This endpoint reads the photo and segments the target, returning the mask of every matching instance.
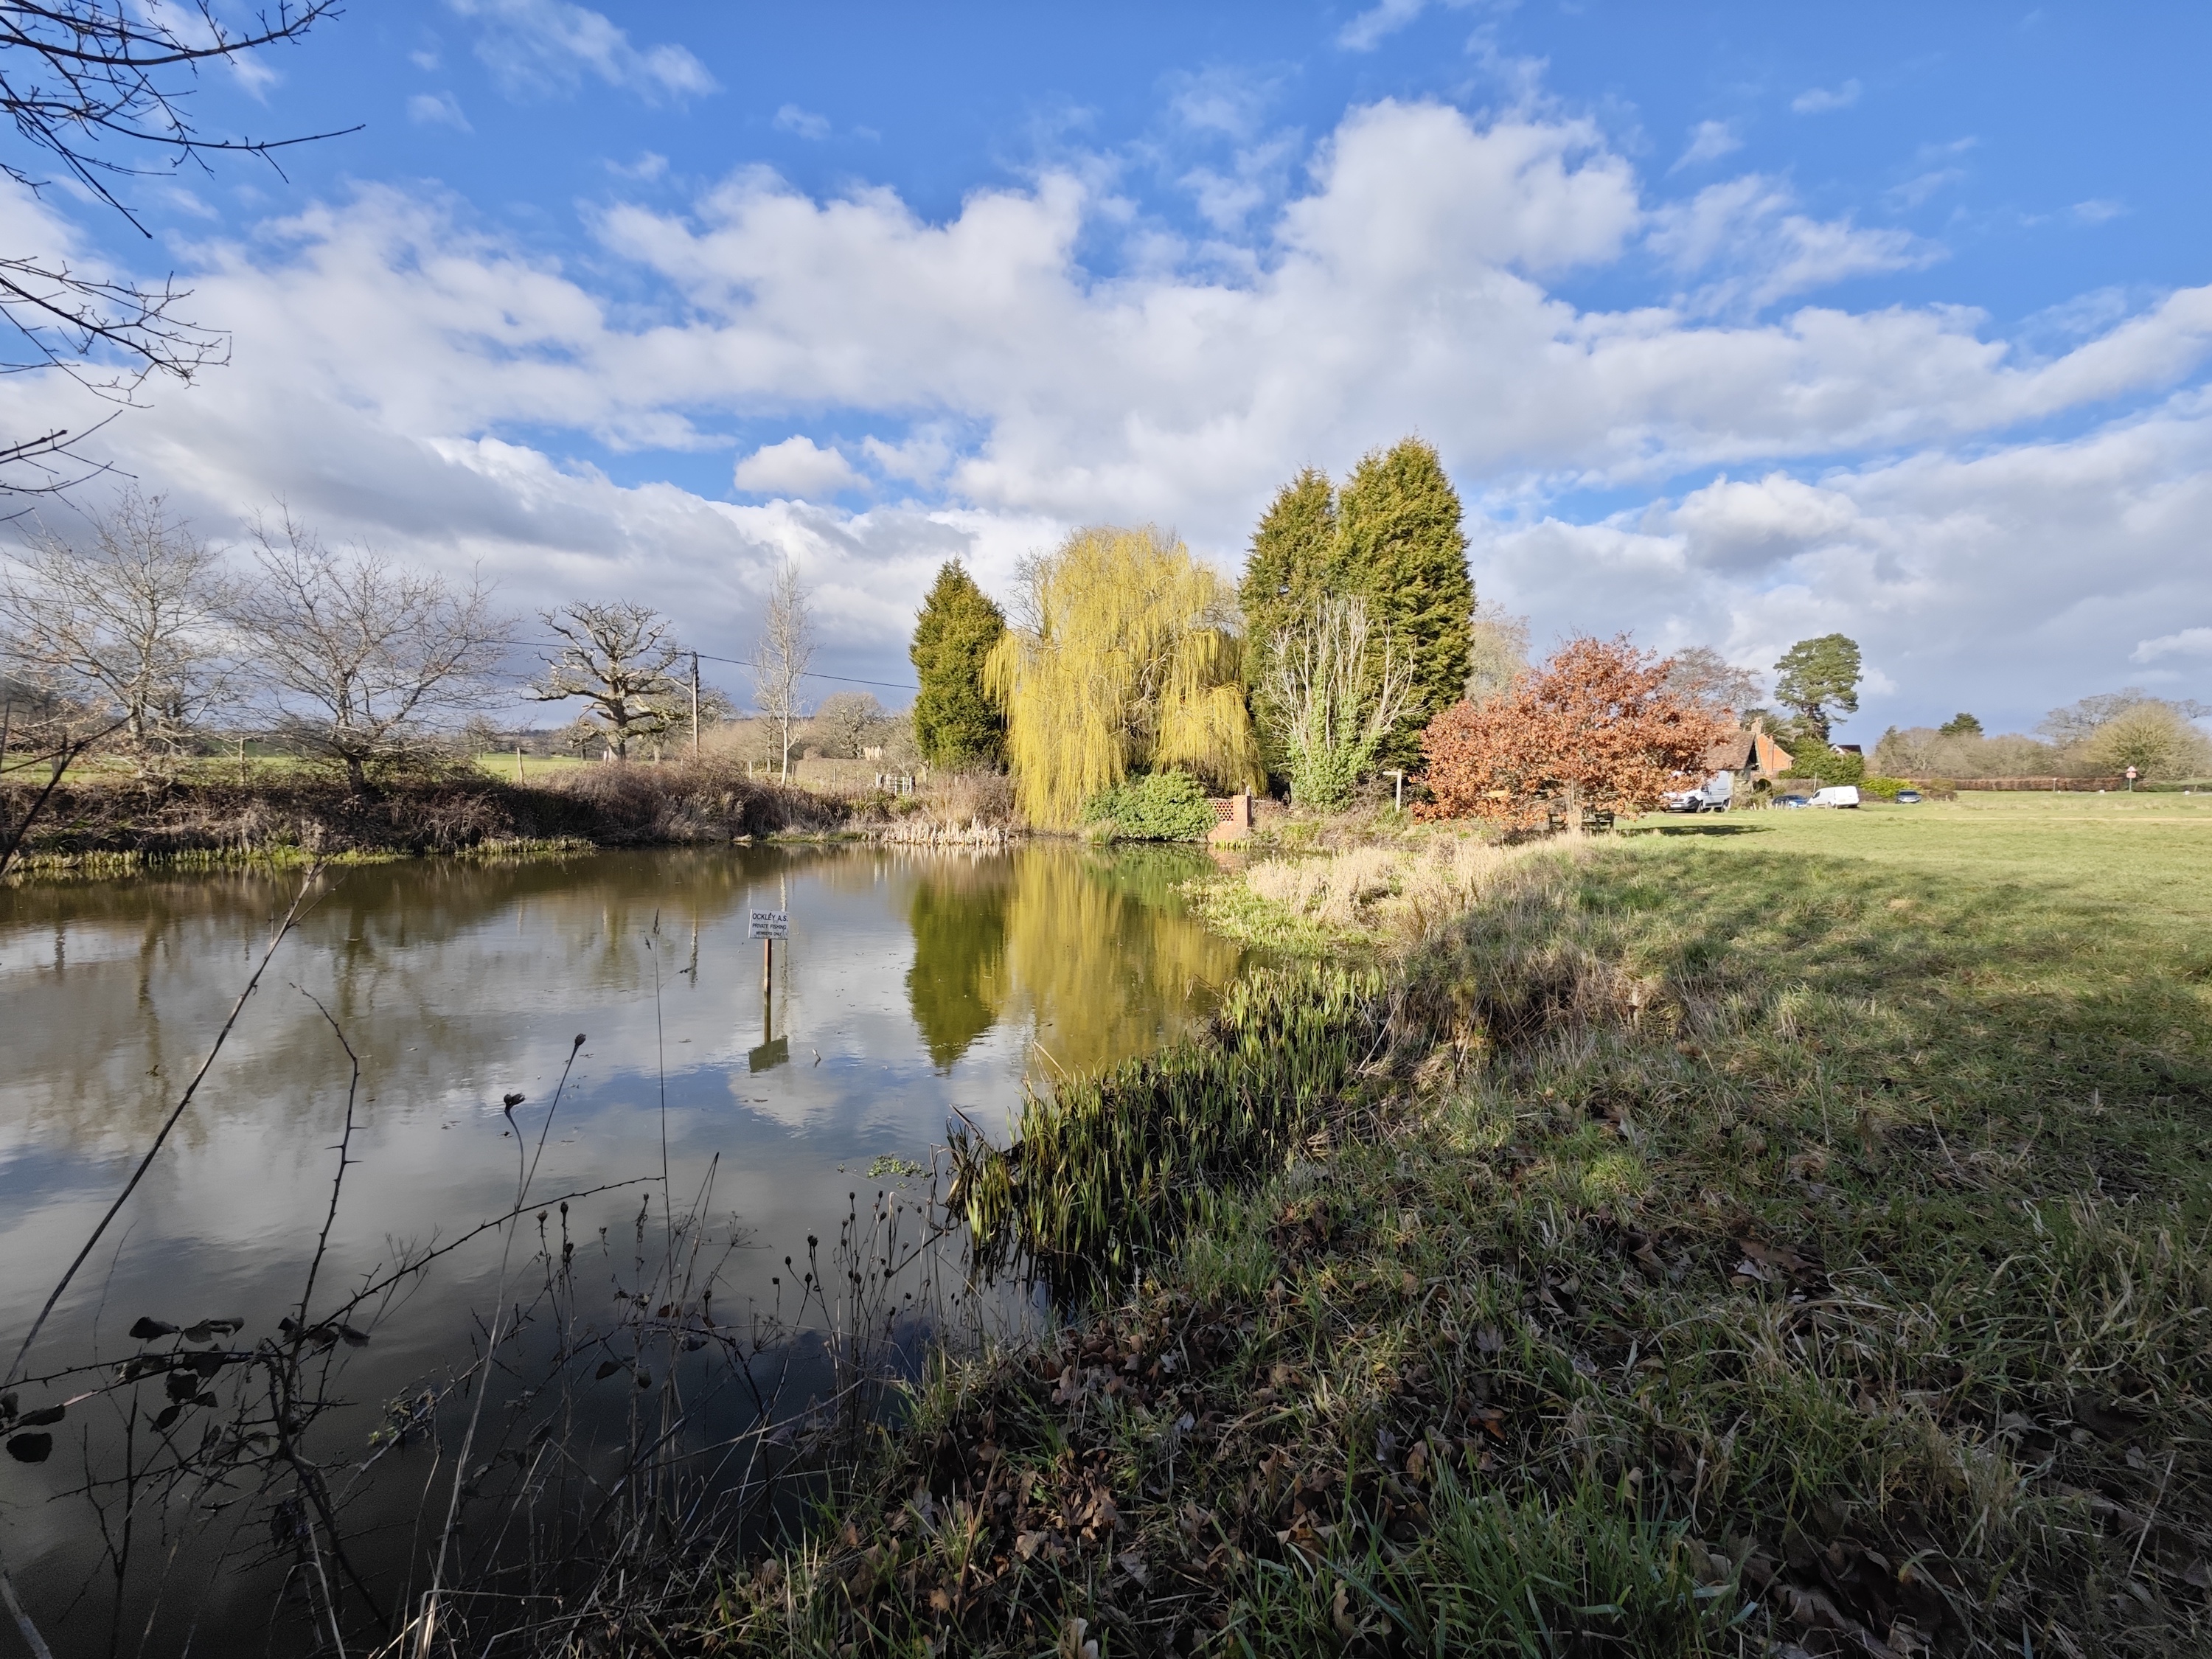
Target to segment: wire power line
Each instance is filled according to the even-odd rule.
[[[920,690],[917,684],[888,682],[806,670],[800,677],[915,693]],[[695,656],[700,660],[757,670],[760,665],[746,659],[732,659],[684,648],[682,655]],[[519,649],[540,650],[549,643],[542,640],[498,640],[488,642]]]

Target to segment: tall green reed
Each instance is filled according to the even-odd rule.
[[[1389,1046],[1389,1010],[1379,972],[1317,967],[1256,973],[1232,986],[1211,1023],[1194,1041],[1027,1097],[1009,1147],[996,1148],[971,1129],[953,1138],[954,1206],[971,1227],[975,1267],[988,1276],[1019,1265],[1061,1293],[1084,1294],[1123,1280],[1145,1256],[1211,1218],[1221,1195],[1325,1130],[1334,1109],[1358,1095],[1361,1074]]]

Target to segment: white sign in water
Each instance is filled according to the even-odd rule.
[[[766,939],[788,939],[788,919],[787,911],[752,909],[749,913],[749,937]]]

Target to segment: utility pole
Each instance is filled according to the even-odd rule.
[[[699,717],[700,678],[699,654],[695,651],[692,654],[690,684],[691,703],[691,749],[695,761],[698,758],[700,751],[700,720]]]

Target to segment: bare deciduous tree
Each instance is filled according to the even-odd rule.
[[[193,125],[188,103],[191,79],[203,64],[229,64],[280,43],[295,40],[336,9],[336,0],[281,0],[240,28],[223,21],[210,0],[155,6],[124,5],[117,0],[0,0],[0,106],[19,140],[82,190],[143,228],[115,192],[118,181],[234,153],[273,161],[273,151],[328,134],[281,140],[204,137]],[[159,373],[187,382],[200,368],[228,359],[228,337],[179,319],[174,308],[190,295],[170,279],[152,286],[73,264],[55,250],[0,257],[0,316],[15,331],[15,350],[0,353],[0,372],[56,368],[103,400],[128,405],[148,377]],[[88,433],[57,428],[0,440],[0,492],[52,494],[98,469],[72,449]],[[47,184],[26,163],[0,158],[0,173],[35,194]]]
[[[811,661],[816,642],[806,597],[796,560],[786,558],[772,576],[766,617],[753,667],[757,705],[776,734],[781,751],[781,776],[788,780],[794,726],[803,713],[801,682]]]
[[[74,540],[42,529],[0,574],[0,615],[9,624],[11,653],[33,675],[57,677],[85,700],[112,707],[133,758],[142,767],[181,750],[194,726],[228,696],[232,684],[221,666],[219,628],[230,593],[219,555],[167,513],[162,497],[143,498],[134,491],[88,518],[88,533]]]
[[[401,756],[440,717],[469,710],[483,696],[514,619],[493,612],[489,587],[476,572],[461,586],[436,574],[401,569],[366,549],[337,556],[286,512],[275,530],[258,519],[253,527],[258,579],[243,586],[231,609],[252,675],[271,699],[286,736],[301,750],[338,763],[356,790],[366,789],[369,765]]]
[[[1529,619],[1510,612],[1497,601],[1484,601],[1475,606],[1470,623],[1469,671],[1463,694],[1467,701],[1480,705],[1509,688],[1528,666]]]
[[[613,759],[627,760],[631,741],[658,738],[677,722],[679,698],[688,718],[689,691],[667,672],[687,654],[669,635],[670,622],[649,607],[630,603],[584,604],[540,613],[542,621],[563,642],[546,661],[547,672],[530,689],[530,697],[545,702],[581,698],[588,704],[579,723],[596,734]]]
[[[1741,721],[1765,700],[1764,683],[1759,672],[1730,664],[1713,647],[1696,645],[1674,653],[1665,684],[1666,690],[1679,699],[1698,705],[1734,722]]]
[[[1408,711],[1413,691],[1411,662],[1395,651],[1387,631],[1376,637],[1363,598],[1318,599],[1304,619],[1277,634],[1269,654],[1267,693],[1281,724],[1293,799],[1324,808],[1342,803]]]
[[[872,693],[845,690],[830,695],[818,705],[809,724],[812,739],[819,743],[824,754],[842,758],[858,758],[872,729],[880,724],[884,717],[881,704]]]

